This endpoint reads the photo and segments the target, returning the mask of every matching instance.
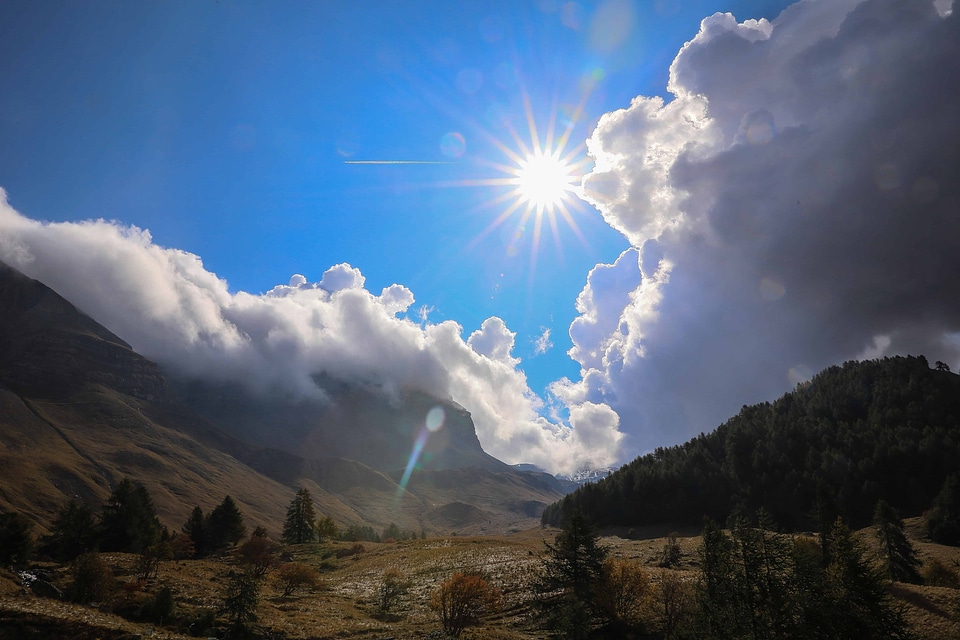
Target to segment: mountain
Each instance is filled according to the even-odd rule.
[[[242,389],[173,377],[46,286],[0,262],[0,470],[0,512],[21,511],[44,529],[64,502],[74,497],[97,507],[124,476],[148,487],[162,521],[177,530],[196,504],[209,511],[229,493],[250,521],[277,533],[296,487],[309,487],[320,511],[343,525],[364,524],[381,527],[393,522],[407,530],[479,532],[532,526],[543,507],[562,495],[559,484],[546,474],[519,472],[484,453],[467,412],[453,403],[412,391],[388,399],[372,390],[324,379],[326,402],[255,396]],[[408,486],[400,488],[400,481],[428,411],[441,407],[445,424],[429,437]]]
[[[705,515],[723,524],[732,513],[752,514],[763,507],[779,525],[796,530],[817,528],[818,507],[835,511],[856,526],[868,523],[878,500],[884,499],[906,516],[915,516],[928,508],[949,475],[960,469],[960,376],[931,368],[925,358],[908,356],[847,363],[826,369],[775,402],[746,407],[714,431],[674,447],[660,448],[629,463],[603,480],[585,486],[544,510],[543,523],[558,525],[578,509],[600,526],[633,526],[649,524],[700,525]]]

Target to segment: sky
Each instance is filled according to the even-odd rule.
[[[320,394],[310,376],[320,372],[394,393],[410,386],[452,399],[471,411],[484,449],[509,463],[531,463],[561,473],[627,462],[637,455],[711,430],[746,404],[773,400],[829,364],[910,352],[960,368],[960,81],[960,27],[949,0],[653,1],[644,0],[467,2],[145,2],[2,3],[0,22],[0,259],[49,285],[148,357],[184,374],[245,382],[253,393]],[[520,171],[538,152],[562,159],[567,174],[549,203],[529,202]]]

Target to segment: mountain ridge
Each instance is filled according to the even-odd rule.
[[[662,447],[627,464],[603,480],[584,486],[544,510],[543,524],[560,524],[578,510],[601,526],[637,526],[653,524],[699,525],[705,515],[721,523],[734,514],[751,515],[762,508],[781,526],[794,530],[817,529],[817,513],[827,502],[856,527],[869,523],[876,502],[883,498],[906,516],[918,515],[932,503],[948,475],[960,469],[960,376],[931,368],[923,356],[897,356],[830,367],[775,401],[748,406],[711,432],[674,447]]]
[[[425,498],[400,485],[400,477],[422,427],[425,406],[442,406],[449,427],[432,434],[413,474],[461,470],[470,475],[472,483],[503,500],[471,506],[493,519],[480,525],[469,521],[465,532],[477,532],[481,526],[496,530],[536,524],[527,505],[538,502],[541,508],[561,495],[559,485],[545,484],[539,475],[517,472],[483,452],[467,412],[451,403],[412,393],[413,401],[392,405],[361,390],[340,391],[339,399],[353,392],[352,407],[364,406],[369,414],[362,429],[329,418],[317,430],[316,415],[297,413],[302,407],[275,404],[257,409],[255,397],[238,392],[226,404],[248,411],[248,422],[277,410],[310,426],[283,447],[270,446],[271,424],[261,424],[261,442],[248,442],[226,424],[231,414],[202,413],[181,398],[184,388],[199,396],[211,386],[165,377],[163,369],[47,287],[0,262],[0,458],[0,467],[19,471],[0,478],[0,511],[20,511],[44,530],[65,500],[76,498],[95,505],[104,500],[121,477],[129,477],[149,488],[162,521],[178,529],[195,505],[209,510],[225,495],[231,495],[251,521],[277,531],[296,486],[309,488],[320,511],[343,525],[362,524],[385,526],[392,521],[407,530],[446,531],[443,519],[432,516],[448,504],[464,503],[461,487],[424,485]],[[375,435],[379,440],[356,438],[346,447],[345,440],[360,433]],[[339,454],[368,453],[363,460],[349,460]],[[390,449],[385,453],[374,453],[374,445]]]

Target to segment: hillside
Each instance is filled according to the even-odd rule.
[[[715,430],[678,446],[658,449],[626,465],[606,479],[578,490],[544,511],[543,523],[560,524],[577,508],[600,526],[634,526],[654,523],[699,524],[705,514],[722,523],[735,511],[751,513],[763,507],[780,525],[795,530],[814,529],[818,487],[836,501],[839,512],[856,525],[866,524],[878,499],[885,499],[905,515],[918,515],[928,507],[948,476],[960,469],[960,376],[931,368],[925,358],[909,356],[846,364],[828,368],[777,401],[747,407]]]
[[[296,487],[309,487],[320,511],[342,525],[366,524],[381,528],[394,521],[404,530],[440,532],[500,531],[533,525],[543,507],[561,496],[558,485],[543,481],[544,474],[518,472],[483,453],[466,410],[414,392],[392,404],[364,390],[342,386],[335,397],[347,400],[312,408],[295,401],[252,397],[235,388],[229,396],[202,382],[171,384],[160,368],[46,286],[0,263],[0,469],[0,512],[19,511],[44,530],[62,504],[73,498],[97,507],[124,476],[148,487],[162,522],[177,530],[196,504],[208,511],[229,494],[237,501],[250,523],[277,532]],[[459,470],[458,481],[433,482],[420,494],[410,486],[403,490],[399,483],[428,408],[444,406],[447,426],[432,435],[419,462],[421,468],[439,473]],[[442,515],[445,506],[466,503],[484,516],[454,522]],[[479,492],[496,498],[480,501],[466,496],[468,487],[475,499]]]

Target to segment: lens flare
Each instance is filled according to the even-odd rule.
[[[398,487],[397,496],[399,499],[403,495],[431,434],[435,433],[443,427],[445,422],[445,410],[440,406],[434,406],[428,412],[426,416],[424,426],[420,430],[415,441],[407,464]]]

